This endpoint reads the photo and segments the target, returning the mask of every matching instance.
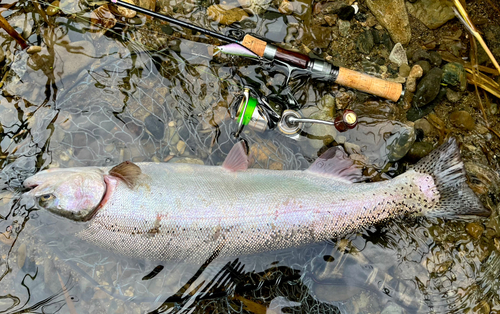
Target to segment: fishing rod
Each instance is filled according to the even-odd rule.
[[[289,68],[290,72],[296,69],[305,71],[310,74],[312,78],[333,82],[394,101],[398,101],[404,92],[402,84],[381,79],[362,73],[345,68],[335,66],[323,60],[315,59],[301,53],[287,50],[277,46],[247,33],[240,42],[240,40],[185,22],[120,0],[109,0],[113,3],[122,7],[177,25],[190,29],[232,44],[237,44],[246,48],[259,57],[271,61],[277,61],[283,64]]]

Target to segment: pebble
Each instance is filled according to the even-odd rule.
[[[417,79],[423,76],[424,72],[421,66],[417,64],[411,68],[409,75],[409,77]]]
[[[223,25],[230,25],[236,22],[238,22],[248,17],[248,15],[243,9],[239,8],[233,8],[223,5],[213,5],[207,8],[207,15],[213,20]]]
[[[394,63],[395,63],[400,67],[404,64],[408,65],[408,62],[406,52],[404,48],[401,44],[402,43],[396,43],[393,48],[389,56],[389,60]]]
[[[461,98],[462,97],[462,93],[457,91],[455,91],[449,88],[446,88],[446,96],[448,100],[449,101],[453,103],[454,103],[458,102]]]
[[[31,46],[25,51],[29,54],[32,54],[37,53],[42,51],[42,47],[38,46]]]
[[[466,228],[467,233],[472,236],[476,240],[480,238],[484,231],[484,227],[480,223],[476,222],[469,222],[471,223],[467,223]]]
[[[351,25],[349,21],[339,20],[338,23],[339,30],[339,34],[343,37],[348,37],[350,28],[350,24]]]
[[[59,5],[60,7],[60,2],[58,1],[53,1],[46,10],[47,15],[52,16],[58,14],[60,10]]]
[[[165,130],[165,126],[163,122],[157,117],[154,117],[156,116],[150,114],[145,118],[144,123],[147,130],[152,134],[154,138],[158,140],[162,140],[164,136]]]
[[[408,14],[406,9],[404,0],[386,0],[382,1],[376,0],[367,0],[366,3],[372,13],[383,27],[387,29],[393,41],[405,45],[409,43],[411,38],[411,32]]]
[[[425,142],[414,142],[412,146],[408,152],[406,156],[410,161],[415,162],[428,155],[434,148],[434,147],[431,143]]]
[[[421,107],[426,105],[436,98],[437,95],[439,94],[442,75],[442,70],[436,67],[429,71],[421,80],[416,89],[415,95],[413,99],[413,105],[417,107]]]
[[[373,48],[374,46],[374,40],[373,35],[371,30],[367,30],[365,31],[359,35],[356,41],[356,47],[359,52],[363,54],[369,54]]]
[[[426,137],[430,137],[436,135],[436,131],[434,127],[425,119],[419,119],[415,121],[415,129],[420,129],[424,132],[424,136]]]
[[[430,63],[434,66],[440,66],[442,62],[442,58],[440,54],[439,53],[435,51],[431,51],[429,54],[429,59]]]
[[[181,156],[184,153],[187,145],[186,144],[184,141],[180,140],[177,144],[176,146],[177,150]]]
[[[431,29],[437,29],[445,23],[455,17],[453,9],[453,2],[446,0],[420,0],[413,3],[407,3],[408,13],[415,17],[419,20],[426,26]]]
[[[490,114],[494,115],[497,114],[498,110],[498,106],[496,102],[491,102],[489,110]]]
[[[338,10],[337,14],[339,18],[339,19],[348,21],[352,19],[353,18],[355,14],[355,10],[353,6],[343,6]]]
[[[421,60],[417,62],[416,61],[415,65],[419,65],[422,69],[423,71],[423,75],[425,75],[430,71],[431,67],[430,63],[426,60]]]
[[[128,9],[121,6],[114,5],[110,5],[109,7],[112,13],[116,14],[117,16],[121,16],[127,18],[132,18],[136,16],[137,12],[134,10]],[[130,0],[121,0],[124,2],[131,4],[135,4],[134,1]]]
[[[293,14],[294,10],[293,3],[287,0],[283,0],[280,4],[278,10],[281,13],[286,15],[290,15]],[[326,21],[326,16],[325,19]]]
[[[243,8],[246,10],[248,9],[250,11],[254,14],[255,14],[259,15],[265,13],[273,1],[269,0],[238,0],[238,2],[241,6]]]
[[[413,54],[411,60],[415,63],[422,60],[430,60],[430,54],[426,51],[422,49],[417,49]]]
[[[461,91],[465,91],[467,85],[467,81],[466,72],[462,64],[453,62],[451,63],[447,63],[443,68],[443,74],[442,81],[450,87],[457,89]]]
[[[402,64],[399,69],[399,75],[402,77],[408,77],[410,73],[411,69],[408,64]]]
[[[451,123],[455,126],[469,131],[475,128],[475,122],[472,116],[466,111],[456,111],[452,113],[451,113],[449,117]]]

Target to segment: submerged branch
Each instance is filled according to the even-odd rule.
[[[9,35],[15,39],[17,43],[21,46],[22,49],[26,49],[29,45],[28,45],[23,37],[17,32],[15,30],[4,17],[0,15],[0,27],[2,27]]]

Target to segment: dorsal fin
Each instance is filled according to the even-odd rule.
[[[120,179],[131,189],[133,189],[137,183],[137,181],[142,172],[141,171],[140,167],[133,163],[129,161],[125,161],[112,168],[109,172],[109,174]]]
[[[345,181],[346,180],[350,182],[358,182],[363,180],[361,169],[355,165],[345,152],[343,148],[339,146],[330,148],[320,156],[306,171],[334,177]]]
[[[231,171],[243,171],[247,169],[249,162],[246,143],[243,140],[235,144],[227,156],[222,166],[224,168]]]

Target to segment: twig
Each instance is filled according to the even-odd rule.
[[[471,44],[471,48],[472,48],[470,53],[471,59],[473,77],[475,78],[478,76],[479,72],[477,68],[477,47],[476,43],[472,37],[470,38]],[[479,101],[480,108],[483,115],[483,118],[488,128],[490,125],[480,96],[478,86],[475,80],[474,82],[475,90],[477,97]]]

